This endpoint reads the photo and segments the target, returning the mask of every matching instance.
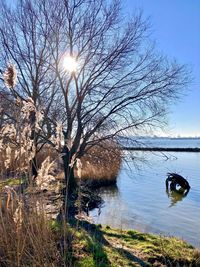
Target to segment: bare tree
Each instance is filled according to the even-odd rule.
[[[2,0],[1,5],[0,35],[1,67],[2,70],[6,68],[8,63],[11,62],[15,64],[18,74],[18,84],[5,93],[1,92],[2,99],[1,104],[1,118],[7,121],[8,119],[15,120],[12,110],[15,105],[14,103],[17,98],[24,100],[28,98],[32,99],[36,107],[42,109],[45,115],[45,118],[40,132],[36,134],[33,133],[36,149],[38,152],[41,148],[45,140],[51,136],[56,120],[61,113],[58,104],[60,101],[59,91],[56,82],[56,74],[52,71],[51,64],[51,52],[49,44],[47,40],[50,30],[48,21],[48,17],[43,16],[39,3],[32,3],[32,1],[19,1],[13,8],[9,8]],[[37,176],[36,159],[33,159],[33,174]],[[5,103],[9,103],[7,109]]]
[[[57,101],[59,101],[58,89],[56,83],[56,75],[51,68],[51,51],[47,40],[50,30],[48,22],[48,18],[44,17],[40,7],[39,0],[37,4],[32,1],[19,1],[13,8],[9,8],[2,0],[1,5],[0,39],[1,45],[1,69],[5,69],[8,63],[10,62],[14,63],[17,68],[18,74],[18,85],[10,90],[10,95],[13,95],[14,99],[18,97],[21,99],[27,99],[27,97],[32,99],[36,106],[42,107],[45,114],[46,121],[45,119],[46,128],[50,129],[49,114],[52,113],[55,115],[55,108],[58,109],[56,105]],[[51,131],[47,133],[50,135]]]
[[[7,56],[15,62],[20,72],[19,86],[16,90],[16,94],[29,95],[34,99],[35,103],[42,104],[41,99],[45,99],[47,110],[55,107],[60,110],[60,117],[63,127],[64,136],[63,157],[66,173],[66,183],[69,179],[69,164],[73,158],[80,157],[92,146],[106,139],[114,139],[132,130],[136,133],[144,129],[148,130],[160,125],[164,120],[168,107],[179,94],[188,82],[188,74],[185,66],[178,65],[175,61],[171,62],[157,52],[149,37],[149,21],[143,19],[141,12],[137,13],[128,20],[121,12],[120,1],[116,0],[109,1],[103,0],[46,0],[40,1],[20,0],[15,8],[11,9],[2,4],[0,31],[0,41],[5,53],[5,61]],[[78,64],[75,68],[64,69],[63,64],[66,57],[71,58],[71,64]],[[55,118],[51,117],[49,121],[55,126]],[[48,139],[44,129],[44,140]],[[46,112],[46,117],[50,116]]]

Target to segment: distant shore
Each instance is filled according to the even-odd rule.
[[[156,151],[173,152],[200,152],[200,148],[174,148],[158,147],[123,147],[120,149],[124,150],[137,151]]]

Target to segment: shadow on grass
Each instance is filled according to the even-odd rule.
[[[123,248],[117,248],[116,251],[117,249],[118,253],[122,255],[132,262],[135,263],[137,263],[137,266],[145,267],[149,266],[147,267],[151,266],[143,261],[143,260],[136,256],[134,254],[127,250]],[[133,266],[135,266],[134,264]]]
[[[86,238],[88,246],[88,251],[92,254],[93,260],[92,266],[91,264],[90,266],[88,261],[88,265],[80,265],[89,267],[91,266],[98,267],[121,266],[133,266],[131,267],[137,266],[146,267],[150,265],[148,264],[128,250],[124,248],[120,248],[116,247],[107,241],[108,240],[104,237],[105,233],[100,227],[90,223],[86,221],[79,221],[73,220],[72,224],[70,225],[73,227],[78,224],[79,229],[82,229],[87,232],[88,236],[87,234]],[[121,263],[122,261],[129,262],[128,265],[124,264],[122,265],[118,265],[117,261],[115,261],[113,266],[113,261],[111,262],[110,256],[117,260],[118,259],[120,259]],[[110,253],[108,253],[106,248],[109,248]],[[107,232],[106,235],[108,235]]]
[[[91,267],[89,266],[96,267],[107,267],[112,266],[109,261],[108,256],[104,248],[104,246],[109,246],[109,245],[108,241],[104,238],[103,232],[101,231],[99,227],[86,221],[81,221],[74,219],[70,221],[71,226],[73,227],[77,227],[77,230],[83,230],[88,234],[84,236],[84,237],[87,244],[87,251],[90,255],[92,258],[92,262],[88,261],[90,260],[85,259],[85,265],[84,263],[79,266],[84,266]]]

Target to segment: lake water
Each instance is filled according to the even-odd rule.
[[[135,147],[142,146],[152,147],[177,148],[195,148],[200,147],[200,138],[132,138],[127,140],[126,138],[120,138],[119,142],[124,146],[137,146]]]
[[[131,154],[127,153],[118,176],[117,186],[101,188],[100,193],[104,201],[105,201],[100,214],[98,210],[93,210],[90,214],[96,223],[100,223],[104,225],[109,225],[116,228],[129,229],[136,229],[141,231],[173,236],[177,236],[200,248],[200,153],[175,152],[165,153],[135,152]],[[189,181],[191,188],[187,196],[185,197],[175,193],[169,195],[166,193],[165,182],[167,172],[177,172],[183,176]],[[145,162],[139,160],[142,156]]]

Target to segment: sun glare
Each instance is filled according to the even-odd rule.
[[[63,65],[64,69],[70,72],[75,72],[77,68],[77,62],[75,58],[70,56],[65,56],[63,60]]]

